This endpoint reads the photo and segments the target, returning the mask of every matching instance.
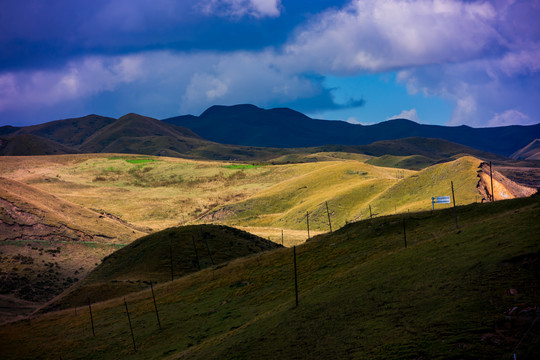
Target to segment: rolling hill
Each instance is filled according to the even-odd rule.
[[[510,156],[510,158],[517,160],[540,160],[540,139],[535,139],[530,143]]]
[[[41,124],[17,128],[8,126],[0,127],[0,135],[15,135],[28,134],[48,139],[67,146],[75,147],[82,144],[86,139],[99,130],[116,121],[116,119],[97,115],[89,115],[79,118],[75,118],[53,121]]]
[[[305,171],[305,175],[296,177],[279,183],[244,200],[219,207],[202,217],[201,221],[221,221],[226,224],[301,229],[306,229],[306,212],[310,213],[309,222],[312,230],[325,230],[329,229],[326,203],[331,211],[331,222],[336,226],[343,226],[346,222],[370,217],[370,211],[377,216],[392,214],[400,212],[428,210],[432,208],[431,197],[449,195],[451,191],[450,182],[454,183],[457,204],[468,204],[482,199],[476,187],[479,181],[477,173],[481,160],[470,157],[463,157],[454,161],[432,166],[418,172],[378,167],[354,161],[329,162],[313,171]]]
[[[40,155],[47,155],[70,154],[79,153],[79,151],[74,148],[61,144],[49,139],[30,134],[21,134],[0,138],[0,156],[17,156]]]
[[[159,330],[151,293],[147,290],[109,301],[92,305],[94,337],[87,307],[65,310],[6,325],[0,328],[0,345],[5,359],[37,358],[41,356],[102,359],[125,358],[203,359],[350,358],[509,359],[515,355],[519,359],[534,359],[540,350],[540,329],[534,325],[540,292],[538,280],[540,245],[537,234],[540,230],[540,203],[536,197],[457,207],[461,230],[456,232],[452,209],[417,214],[390,216],[353,223],[331,233],[321,235],[296,248],[299,303],[296,307],[292,249],[280,249],[230,262],[222,267],[211,267],[177,280],[156,286],[155,291],[161,324]],[[133,346],[126,314],[126,306],[130,313],[136,351]],[[406,226],[406,247],[403,241]]]
[[[342,121],[329,121],[312,119],[303,114],[287,108],[280,108],[265,110],[252,105],[237,105],[233,106],[212,106],[199,116],[182,116],[165,119],[162,121],[172,124],[189,128],[204,138],[221,143],[240,145],[289,148],[302,147],[312,147],[330,144],[349,145],[363,145],[383,140],[392,140],[410,137],[439,138],[503,156],[508,156],[529,143],[537,137],[540,132],[540,124],[528,126],[511,126],[488,128],[473,128],[466,126],[451,127],[419,124],[405,119],[390,120],[373,125],[355,125]]]
[[[115,148],[115,144],[125,139],[136,138],[161,137],[180,139],[185,143],[190,141],[201,140],[200,137],[188,129],[169,125],[155,119],[135,114],[128,114],[100,129],[85,139],[79,148],[84,152],[88,153],[111,152],[110,149]],[[188,150],[188,148],[182,150]]]
[[[151,282],[155,284],[169,281],[173,278],[179,278],[202,269],[222,264],[235,259],[281,247],[281,246],[246,232],[225,226],[211,225],[192,225],[188,226],[166,229],[138,239],[130,244],[104,258],[101,264],[97,267],[81,282],[67,291],[45,307],[42,311],[48,311],[86,305],[88,297],[94,302],[98,302],[121,296],[147,288]]]

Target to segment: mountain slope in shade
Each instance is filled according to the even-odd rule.
[[[367,145],[345,146],[347,145],[329,145],[318,148],[322,151],[335,151],[355,153],[360,153],[377,157],[386,155],[401,156],[421,155],[429,158],[433,160],[441,160],[460,156],[466,154],[481,158],[490,159],[506,159],[502,156],[500,156],[456,143],[441,139],[414,137],[408,138],[378,141]]]
[[[282,247],[282,246],[252,234],[230,227],[218,225],[191,225],[182,227],[169,228],[140,238],[109,256],[80,283],[47,305],[42,311],[56,310],[70,307],[86,305],[88,296],[94,302],[102,301],[135,292],[148,287],[150,282],[157,283],[171,281],[171,271],[170,266],[172,253],[173,275],[174,279],[178,279],[188,274],[207,268],[249,255]]]
[[[164,123],[158,120],[136,114],[131,113],[122,117],[99,130],[84,141],[80,147],[82,151],[92,153],[101,152],[111,144],[121,139],[132,138],[138,138],[156,136],[162,136],[174,138],[189,139],[195,139],[200,140],[200,137],[188,129]]]
[[[71,154],[79,153],[79,151],[72,147],[61,144],[52,140],[31,134],[20,134],[12,136],[0,138],[0,156],[10,156],[33,155],[48,155]]]
[[[513,154],[510,157],[515,160],[540,160],[540,139],[535,139],[529,144],[523,148],[517,151]]]
[[[164,122],[187,127],[206,139],[222,143],[241,145],[279,147],[310,147],[330,144],[353,145],[369,144],[376,141],[397,139],[411,137],[441,138],[481,150],[507,156],[528,144],[540,134],[540,124],[528,126],[509,126],[493,128],[473,128],[466,126],[453,127],[433,125],[422,125],[406,119],[391,120],[372,125],[355,125],[342,121],[315,120],[291,109],[281,108],[265,110],[252,105],[236,105],[234,106],[212,106],[198,117],[192,116],[183,116],[164,119]]]
[[[97,131],[117,120],[116,119],[97,115],[90,115],[79,118],[74,118],[62,120],[58,120],[36,125],[19,128],[15,128],[8,126],[0,128],[0,135],[2,131],[13,135],[30,134],[49,139],[64,145],[71,146],[77,146],[81,144],[90,136]]]

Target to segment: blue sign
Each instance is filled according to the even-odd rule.
[[[435,202],[439,204],[448,203],[450,203],[450,196],[440,196],[435,198]]]
[[[450,196],[441,196],[437,197],[432,197],[432,209],[434,209],[434,205],[435,203],[440,204],[446,204],[450,203]]]

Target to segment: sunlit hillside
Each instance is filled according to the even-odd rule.
[[[449,163],[435,165],[418,172],[409,170],[374,166],[357,160],[339,159],[333,154],[328,154],[335,160],[281,165],[263,164],[249,165],[159,157],[124,155],[70,155],[46,157],[6,157],[0,163],[4,176],[20,181],[69,201],[99,212],[112,215],[142,229],[160,230],[167,227],[195,222],[222,222],[239,226],[275,228],[271,237],[280,236],[281,229],[305,229],[305,216],[308,211],[312,214],[312,231],[324,231],[328,230],[327,201],[332,221],[337,226],[343,226],[344,222],[369,217],[369,205],[373,214],[383,215],[396,212],[426,210],[431,207],[431,196],[450,195],[450,181],[454,181],[458,205],[476,201],[476,168],[481,161],[468,157]],[[301,236],[291,231],[291,237]]]

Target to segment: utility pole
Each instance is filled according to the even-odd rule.
[[[329,212],[328,203],[326,202],[325,201],[327,213],[329,226],[330,230],[331,234],[332,232],[332,228],[330,216]]]
[[[310,235],[309,220],[309,212],[306,213],[307,229],[308,235],[308,239],[310,239]]]
[[[493,176],[492,167],[492,163],[491,160],[489,164],[490,168],[490,172],[491,184],[491,194],[492,202],[494,202],[495,201],[493,187]]]
[[[454,191],[453,185],[453,181],[451,181],[451,186],[453,202],[454,214],[455,219],[456,229],[459,229],[457,218],[456,207]]]

